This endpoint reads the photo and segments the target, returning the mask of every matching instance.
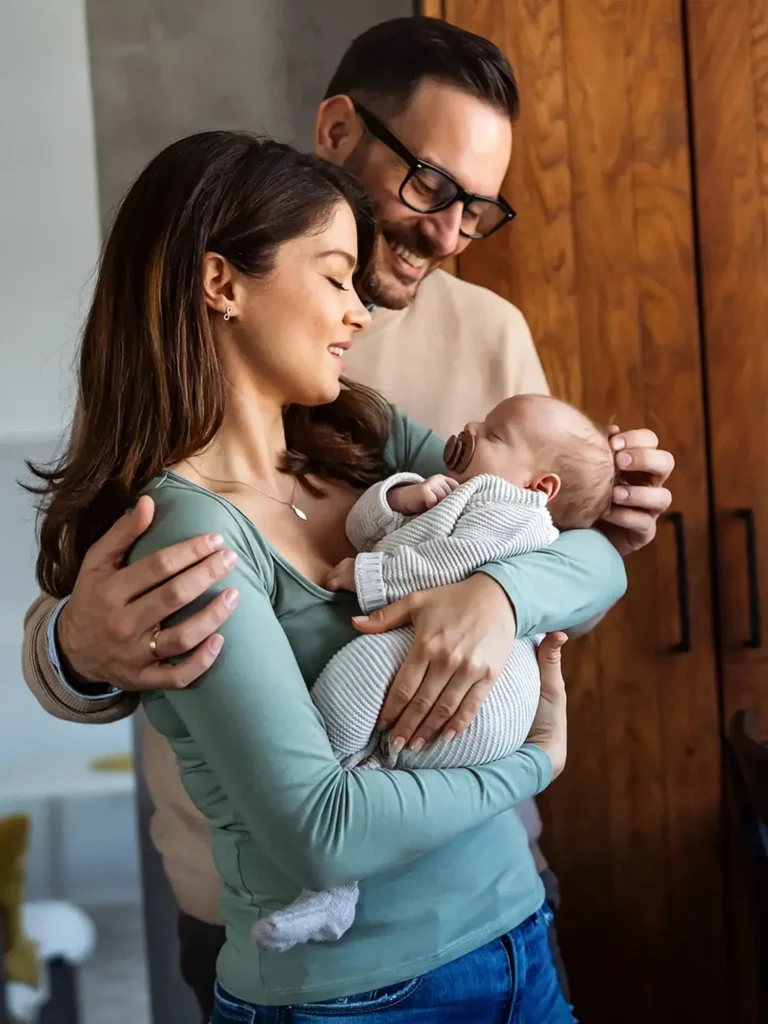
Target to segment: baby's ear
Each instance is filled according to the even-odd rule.
[[[546,493],[548,502],[550,502],[559,494],[561,487],[561,479],[557,474],[551,473],[547,473],[534,478],[530,485],[530,489]]]

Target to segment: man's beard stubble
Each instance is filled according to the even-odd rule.
[[[440,262],[435,260],[429,243],[420,232],[408,231],[388,226],[382,228],[377,220],[376,242],[370,264],[357,283],[358,292],[364,301],[373,305],[395,310],[407,308],[414,300],[419,288],[426,278],[438,268]],[[393,283],[389,283],[380,276],[378,269],[378,259],[381,247],[388,246],[387,238],[398,242],[419,255],[431,260],[420,279],[414,283],[408,284],[399,282],[395,276]]]
[[[405,230],[401,225],[382,222],[380,214],[380,206],[369,193],[369,200],[373,208],[376,226],[376,237],[372,256],[369,265],[363,274],[356,282],[356,288],[362,300],[369,304],[395,310],[407,308],[414,300],[421,284],[439,265],[439,261],[434,259],[434,251],[431,244],[418,228]],[[388,246],[388,239],[400,243],[413,252],[431,261],[422,277],[413,285],[399,283],[390,285],[381,279],[377,266],[380,247]],[[345,169],[356,175],[362,185],[366,188],[363,170],[367,156],[367,146],[362,142],[350,155],[345,163]]]

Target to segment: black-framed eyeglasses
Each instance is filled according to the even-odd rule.
[[[445,171],[415,156],[386,126],[382,121],[363,106],[353,100],[354,108],[369,133],[395,153],[405,164],[408,169],[399,189],[399,197],[404,204],[414,211],[428,214],[441,212],[459,201],[463,207],[460,235],[472,239],[487,238],[505,224],[514,219],[516,212],[502,196],[495,199],[468,192]]]

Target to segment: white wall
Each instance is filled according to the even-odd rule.
[[[29,761],[56,780],[75,759],[85,761],[102,754],[128,753],[131,749],[131,733],[128,721],[103,726],[78,725],[54,718],[40,707],[24,683],[20,666],[23,613],[37,592],[34,576],[36,549],[33,500],[16,484],[19,479],[31,480],[25,470],[24,458],[39,462],[51,458],[53,444],[27,440],[10,443],[0,441],[0,625],[0,814],[17,809],[33,815],[33,842],[29,865],[29,892],[32,899],[49,896],[50,865],[46,805],[42,802],[10,798],[19,781],[20,766]],[[60,866],[63,894],[79,903],[107,903],[138,899],[138,860],[134,803],[131,795],[80,798],[64,801],[63,848],[54,852]]]
[[[83,0],[0,0],[0,339],[0,813],[13,808],[29,811],[34,817],[29,886],[31,897],[46,896],[49,868],[43,809],[37,802],[20,803],[7,797],[20,759],[33,758],[53,771],[73,757],[131,750],[129,723],[95,727],[74,725],[50,717],[37,704],[22,681],[20,666],[23,613],[35,594],[34,565],[36,547],[32,501],[15,484],[24,474],[24,458],[49,459],[68,418],[71,393],[71,361],[100,246],[92,112]],[[80,902],[115,901],[139,896],[135,820],[131,796],[70,801],[65,808],[63,846],[59,852],[66,895]]]
[[[89,281],[100,250],[93,124],[84,0],[0,0],[0,285],[0,433],[57,433],[67,420],[73,348],[90,290]]]

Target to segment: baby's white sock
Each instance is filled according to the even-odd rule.
[[[298,944],[314,941],[334,941],[340,938],[349,928],[354,920],[359,893],[358,887],[355,883],[325,892],[304,891],[293,903],[256,922],[251,929],[252,940],[259,949],[280,952],[287,950]]]

